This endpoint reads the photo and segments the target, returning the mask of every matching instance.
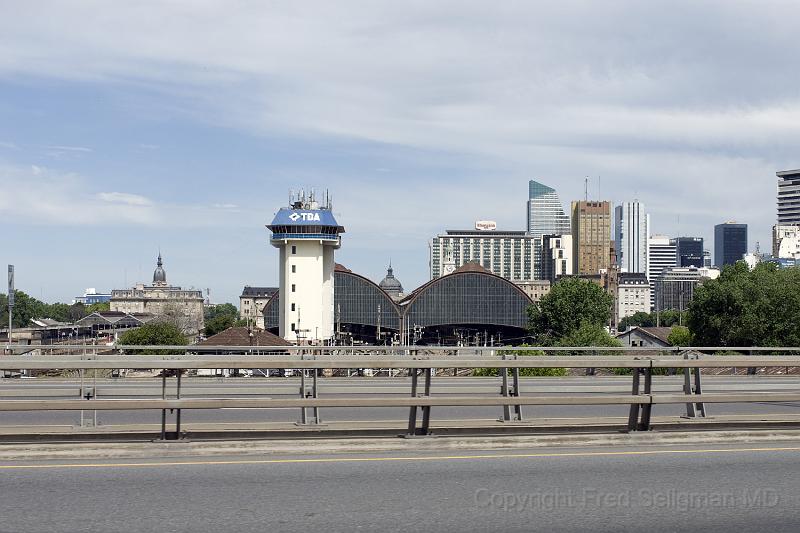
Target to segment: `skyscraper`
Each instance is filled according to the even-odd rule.
[[[703,238],[699,237],[678,237],[670,241],[676,246],[677,262],[677,267],[695,267],[700,268],[704,266],[703,244],[704,244]]]
[[[573,201],[571,211],[572,217],[573,271],[574,275],[597,275],[601,269],[607,270],[610,265],[610,251],[611,225],[610,204],[606,201]]]
[[[671,241],[669,237],[661,235],[653,235],[648,240],[648,279],[651,290],[651,309],[655,309],[655,284],[662,276],[665,269],[672,268],[677,266],[677,261],[676,246]]]
[[[785,225],[800,224],[800,169],[794,170],[780,171],[776,173],[778,178],[777,191],[777,205],[778,217],[777,221],[778,225]]]
[[[649,232],[649,215],[645,213],[644,205],[635,200],[634,202],[625,202],[615,208],[615,244],[617,263],[621,272],[634,273],[647,273],[647,247]]]
[[[556,191],[552,188],[536,181],[532,180],[529,183],[529,199],[527,203],[527,227],[528,233],[540,237],[546,234],[552,234],[561,235],[570,233],[570,219],[565,213],[561,202]]]
[[[734,222],[727,222],[715,226],[714,257],[715,266],[721,267],[729,264],[733,264],[742,259],[747,252],[747,224],[738,224]]]

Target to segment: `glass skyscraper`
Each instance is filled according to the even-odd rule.
[[[733,264],[742,259],[747,252],[748,241],[747,236],[747,224],[738,224],[734,222],[727,222],[715,226],[715,236],[714,245],[715,249],[714,258],[715,266],[720,267],[730,264]]]
[[[552,188],[536,181],[532,180],[529,183],[529,194],[527,218],[527,230],[529,234],[539,237],[548,234],[562,235],[570,234],[570,218],[565,213],[561,202],[556,191]]]
[[[617,262],[622,272],[647,274],[649,226],[649,216],[645,211],[644,205],[637,201],[632,202],[625,202],[615,208],[615,247],[617,258]]]

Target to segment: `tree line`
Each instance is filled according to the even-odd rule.
[[[81,303],[69,304],[58,302],[50,304],[41,301],[19,290],[15,290],[12,323],[15,328],[29,327],[31,319],[43,319],[48,318],[62,322],[72,323],[94,312],[109,310],[109,303],[101,303],[86,305]],[[0,327],[8,327],[8,294],[0,294]]]

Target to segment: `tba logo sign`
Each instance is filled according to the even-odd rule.
[[[304,212],[300,213],[294,211],[289,217],[293,222],[297,222],[298,220],[309,221],[314,221],[319,222],[321,221],[319,213],[312,213],[314,212],[308,213]]]

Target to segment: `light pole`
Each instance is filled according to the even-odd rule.
[[[12,341],[13,317],[13,311],[15,295],[14,284],[14,265],[8,265],[8,295],[7,299],[8,307],[9,322],[7,338],[8,338],[9,352]]]

